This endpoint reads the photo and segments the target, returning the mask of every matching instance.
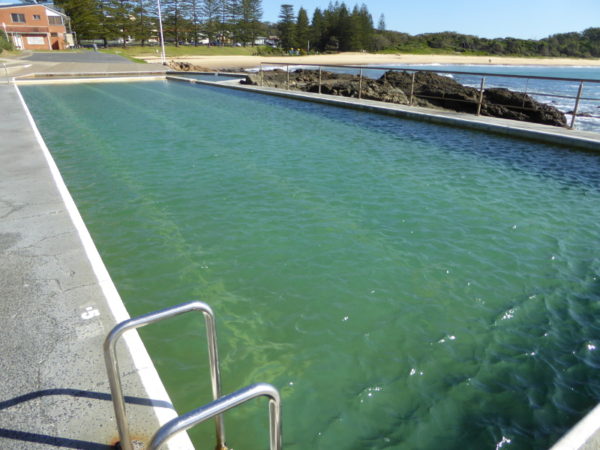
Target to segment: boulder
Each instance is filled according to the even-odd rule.
[[[484,90],[484,102],[482,106],[482,114],[497,117],[514,118],[510,116],[510,113],[518,115],[518,120],[540,123],[550,125],[566,127],[567,123],[565,115],[556,108],[550,105],[538,102],[526,94],[512,91],[504,88],[492,88]]]
[[[288,73],[282,70],[264,71],[262,75],[258,73],[248,74],[242,84],[261,85],[276,88],[301,90],[308,92],[319,92],[319,75],[321,93],[359,98],[367,99],[402,104],[410,104],[412,91],[412,105],[441,108],[461,112],[476,113],[481,95],[478,89],[462,85],[450,77],[430,72],[416,72],[413,80],[413,73],[394,71],[387,71],[377,80],[363,78],[362,83],[357,75],[323,71],[301,69]],[[481,115],[566,127],[566,116],[553,106],[538,102],[528,95],[502,88],[484,89],[481,108]]]

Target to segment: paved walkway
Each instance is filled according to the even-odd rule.
[[[30,53],[18,58],[0,58],[0,84],[7,75],[11,77],[21,77],[36,74],[61,74],[68,75],[88,73],[99,74],[106,74],[133,73],[137,74],[152,73],[165,73],[169,68],[160,64],[152,64],[136,63],[118,55],[106,54],[100,52],[83,51],[75,52]],[[6,65],[6,71],[2,64]]]
[[[0,228],[0,396],[0,448],[4,450],[49,448],[108,449],[118,438],[102,350],[103,339],[117,322],[127,318],[127,314],[64,185],[52,170],[53,162],[47,160],[45,145],[38,140],[14,86],[0,86]],[[174,416],[169,400],[139,339],[135,333],[121,344],[121,369],[131,422],[132,437],[147,442],[162,421]]]

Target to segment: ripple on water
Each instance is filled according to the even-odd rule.
[[[599,353],[600,279],[600,159],[595,155],[478,133],[280,99],[172,83],[27,87],[22,90],[129,310],[136,314],[195,298],[209,302],[217,312],[225,391],[262,380],[280,386],[284,399],[285,444],[289,448],[438,448],[441,441],[448,448],[546,448],[600,399]],[[203,321],[184,319],[142,334],[180,411],[189,410],[209,395],[205,350],[197,343],[203,339]],[[227,416],[231,444],[261,447],[268,437],[263,415],[236,411]],[[198,443],[211,438],[211,426],[193,432]]]

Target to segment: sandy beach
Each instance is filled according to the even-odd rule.
[[[353,52],[334,54],[302,56],[295,57],[291,56],[265,57],[257,56],[196,56],[168,58],[168,61],[186,62],[205,69],[217,70],[258,67],[262,63],[288,63],[292,65],[299,64],[363,65],[408,64],[432,64],[499,65],[519,65],[570,66],[600,66],[600,59],[539,58],[498,57],[494,56],[431,55],[389,54],[377,54]],[[154,63],[160,62],[160,57],[146,57],[142,56],[139,58]]]

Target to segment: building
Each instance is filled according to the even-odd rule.
[[[42,50],[62,50],[73,45],[72,34],[66,30],[69,23],[68,16],[48,6],[37,4],[21,4],[17,5],[0,5],[0,32],[4,31],[17,49]]]

